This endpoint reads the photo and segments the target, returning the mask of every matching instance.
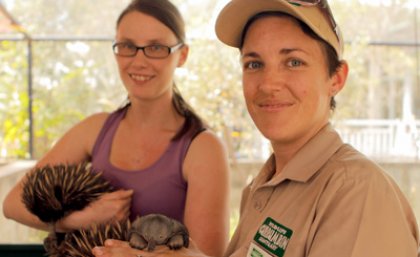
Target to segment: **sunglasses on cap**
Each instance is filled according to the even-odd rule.
[[[327,0],[287,0],[288,3],[298,6],[317,6],[322,12],[329,22],[332,29],[336,35],[337,38],[340,45],[342,44],[341,39],[340,32],[336,22],[334,18],[330,8],[327,2]]]

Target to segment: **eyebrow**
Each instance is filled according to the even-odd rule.
[[[284,48],[286,49],[281,49],[280,52],[280,54],[289,54],[293,52],[301,52],[305,53],[307,52],[302,49],[298,48]]]
[[[307,54],[308,54],[308,52],[300,48],[282,48],[279,52],[280,55],[287,55],[294,52],[301,52]],[[241,59],[243,59],[247,57],[252,58],[256,58],[261,56],[256,52],[250,52],[241,55]]]
[[[247,57],[254,58],[260,57],[258,56],[260,55],[255,52],[248,52],[250,53],[242,54],[241,55],[241,59],[243,59]]]
[[[147,40],[147,45],[160,44],[165,44],[163,43],[162,42],[162,41],[166,41],[162,38],[156,38],[158,39],[153,39]],[[135,39],[131,38],[123,37],[119,40],[122,42],[126,42],[130,43],[135,44]]]

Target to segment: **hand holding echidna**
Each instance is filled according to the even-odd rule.
[[[148,251],[153,251],[157,245],[165,245],[172,249],[178,249],[184,247],[188,247],[189,243],[189,234],[187,228],[181,223],[164,215],[156,214],[151,214],[137,218],[132,225],[129,234],[129,240],[130,246],[141,250],[145,249]]]

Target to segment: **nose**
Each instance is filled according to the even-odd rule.
[[[141,66],[146,66],[149,60],[149,58],[145,56],[145,55],[143,51],[144,50],[138,49],[137,54],[132,57],[132,61],[131,63],[132,65]]]
[[[263,92],[267,93],[271,93],[282,90],[284,87],[285,82],[283,78],[285,76],[281,74],[283,73],[277,69],[272,68],[268,68],[263,71],[262,71],[258,86],[258,89]]]

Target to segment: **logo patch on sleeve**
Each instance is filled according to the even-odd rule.
[[[254,240],[251,244],[247,256],[254,257],[258,257],[275,256],[282,257],[286,250],[288,244],[292,236],[293,231],[272,219],[273,218],[268,217],[259,228],[257,232],[254,237]]]

